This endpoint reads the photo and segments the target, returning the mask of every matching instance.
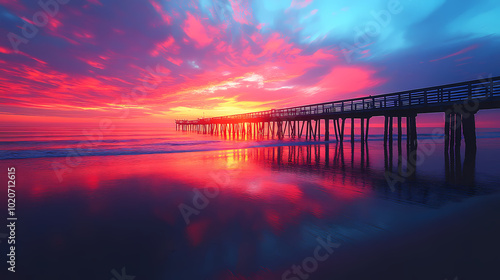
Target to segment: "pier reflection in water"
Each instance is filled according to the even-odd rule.
[[[439,152],[434,150],[431,154],[418,149],[417,146],[408,145],[405,153],[400,142],[395,152],[391,145],[384,149],[383,167],[378,160],[371,167],[370,156],[370,149],[368,143],[352,145],[348,144],[343,145],[336,143],[320,144],[280,146],[276,147],[249,149],[234,151],[234,161],[250,161],[255,164],[264,166],[278,172],[315,175],[324,178],[325,182],[329,182],[340,188],[351,187],[361,192],[365,189],[377,190],[377,194],[387,196],[388,198],[435,207],[442,205],[450,198],[456,200],[456,195],[466,197],[474,194],[478,194],[475,186],[475,151],[466,151],[463,166],[460,149],[452,149],[445,152],[444,159],[435,156]],[[376,157],[380,156],[380,149],[375,149]],[[433,191],[440,194],[437,196],[433,195]],[[444,170],[443,174],[439,174],[440,170]],[[462,191],[457,193],[457,189]]]

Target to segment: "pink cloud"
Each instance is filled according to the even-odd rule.
[[[475,49],[479,46],[476,44],[471,46],[470,46],[461,50],[451,54],[437,59],[431,60],[429,61],[431,62],[435,62],[441,60],[442,60],[455,56],[466,53],[467,52]]]
[[[230,0],[231,7],[233,11],[233,19],[237,22],[248,25],[251,24],[252,20],[252,14],[249,6],[249,2],[248,1],[244,1]]]
[[[209,45],[213,42],[214,37],[212,36],[216,34],[216,29],[206,25],[202,23],[199,19],[192,15],[191,13],[187,12],[187,17],[185,21],[184,20],[184,25],[183,29],[186,35],[191,39],[197,43],[198,47],[205,47]]]
[[[178,59],[170,57],[168,57],[167,60],[174,64],[178,65],[179,67],[183,62],[183,60],[182,59]]]
[[[155,47],[150,53],[153,57],[157,56],[161,53],[172,53],[176,54],[179,52],[180,48],[176,43],[175,45],[175,39],[171,36],[168,37],[168,38],[161,42],[157,43]]]
[[[353,94],[381,84],[384,80],[373,78],[375,71],[366,67],[354,66],[337,66],[332,69],[331,72],[324,76],[320,82],[315,85],[328,90],[328,96],[321,101],[337,100],[343,98],[354,98]],[[364,91],[363,95],[367,93]]]
[[[164,11],[161,5],[154,0],[150,0],[151,5],[152,5],[157,13],[160,14],[164,22],[168,25],[170,25],[172,20],[170,15]]]
[[[103,64],[96,61],[91,60],[82,58],[80,58],[80,60],[95,68],[102,69],[106,68],[105,67]]]

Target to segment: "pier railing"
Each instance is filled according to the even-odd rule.
[[[425,88],[365,97],[301,106],[257,112],[193,120],[175,120],[179,124],[184,124],[205,123],[244,120],[250,121],[254,119],[270,118],[305,117],[311,117],[336,114],[395,109],[404,109],[448,104],[455,103],[469,99],[486,99],[500,96],[500,77],[493,77],[484,79]]]

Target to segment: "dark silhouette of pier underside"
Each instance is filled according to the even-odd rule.
[[[176,129],[184,131],[196,131],[209,134],[239,137],[260,139],[265,137],[282,139],[286,136],[293,138],[302,138],[320,140],[321,121],[324,120],[324,141],[330,141],[330,121],[333,122],[335,139],[341,143],[344,141],[344,131],[346,118],[351,120],[351,143],[354,143],[355,119],[360,119],[361,143],[366,142],[368,138],[370,118],[376,116],[385,116],[384,135],[384,144],[392,147],[394,122],[397,121],[397,139],[400,147],[403,132],[401,126],[405,117],[407,146],[415,147],[417,143],[416,114],[443,112],[445,116],[444,132],[446,149],[452,146],[460,147],[462,133],[467,148],[472,151],[476,150],[475,114],[478,110],[500,108],[500,77],[483,79],[392,93],[309,105],[242,114],[193,120],[176,120]]]

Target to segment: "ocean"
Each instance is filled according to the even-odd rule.
[[[416,162],[411,162],[404,140],[400,157],[395,140],[393,149],[384,149],[381,132],[374,128],[367,144],[362,146],[357,137],[353,145],[348,141],[341,145],[334,141],[307,141],[300,139],[280,141],[266,138],[259,140],[237,139],[175,130],[171,128],[145,128],[104,130],[35,127],[27,129],[3,129],[0,135],[0,170],[5,173],[3,184],[7,186],[7,169],[14,166],[16,178],[16,279],[308,279],[492,279],[500,259],[500,244],[497,240],[500,232],[500,177],[497,160],[500,156],[500,130],[478,129],[478,154],[466,157],[463,144],[460,153],[445,153],[441,136],[433,134],[433,128],[420,128]],[[7,251],[7,229],[0,232],[2,252]]]

